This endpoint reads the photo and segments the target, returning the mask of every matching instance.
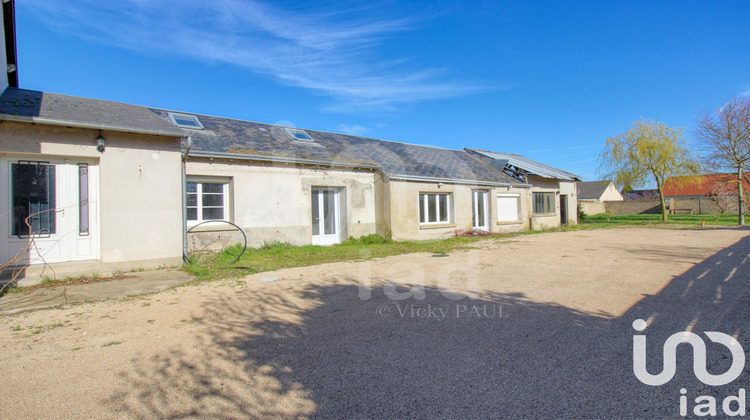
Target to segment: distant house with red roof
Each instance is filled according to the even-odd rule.
[[[706,175],[702,175],[671,177],[666,180],[663,187],[663,191],[665,198],[681,198],[704,197],[709,196],[710,193],[719,194],[736,194],[736,174],[710,174]],[[743,181],[743,191],[750,193],[750,184],[746,177]]]

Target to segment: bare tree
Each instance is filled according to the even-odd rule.
[[[716,206],[720,213],[726,213],[731,211],[735,202],[734,194],[736,190],[734,183],[718,180],[712,184],[707,196],[714,204]]]
[[[22,268],[18,268],[17,264],[22,264],[28,260],[28,255],[31,250],[39,251],[33,234],[29,234],[26,238],[25,242],[18,250],[15,254],[5,261],[0,261],[0,273],[8,269],[11,273],[8,280],[4,282],[0,281],[0,295],[2,295],[4,289],[16,283],[19,277],[23,272]],[[55,212],[56,208],[52,208],[29,214],[24,220],[29,232],[35,232],[30,220],[39,215],[48,212]],[[39,256],[44,265],[44,269],[49,268],[53,273],[53,278],[56,278],[54,270],[48,264],[40,254]],[[0,214],[1,219],[10,212]]]
[[[695,132],[696,137],[701,143],[706,163],[709,167],[715,170],[731,170],[736,173],[736,191],[738,203],[738,225],[745,225],[745,195],[743,191],[743,183],[744,173],[750,165],[750,97],[739,97],[734,98],[713,113],[699,115]]]

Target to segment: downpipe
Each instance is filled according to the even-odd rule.
[[[185,138],[185,148],[182,154],[181,162],[182,174],[181,173],[182,184],[181,188],[182,196],[181,200],[182,202],[182,247],[183,261],[188,262],[187,255],[188,244],[187,233],[187,213],[186,204],[187,206],[186,197],[186,164],[187,158],[192,147],[193,146],[192,137],[189,136]]]

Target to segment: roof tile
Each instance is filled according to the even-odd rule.
[[[272,158],[280,158],[344,164],[377,166],[391,177],[423,177],[438,180],[465,180],[494,183],[521,184],[495,167],[486,164],[465,151],[393,142],[363,137],[304,129],[316,142],[292,141],[281,126],[196,114],[190,115],[196,115],[203,125],[205,130],[186,130],[193,140],[193,150],[199,152],[244,154]],[[151,107],[151,111],[165,119],[170,111]]]
[[[64,124],[80,124],[110,130],[129,132],[139,132],[177,137],[183,136],[184,132],[163,119],[156,116],[145,107],[115,102],[79,97],[21,89],[13,88],[7,88],[0,97],[0,119],[28,119],[34,122],[56,122]]]

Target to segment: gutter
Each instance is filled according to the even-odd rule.
[[[513,187],[530,188],[531,184],[519,183],[513,183],[497,182],[463,179],[439,178],[415,176],[403,175],[388,175],[390,179],[404,181],[427,182],[433,183],[438,182],[442,182],[456,184],[479,185],[506,187]]]
[[[252,161],[261,161],[283,163],[303,164],[351,168],[371,169],[375,170],[380,168],[379,166],[366,164],[358,164],[342,162],[314,160],[310,159],[289,158],[244,154],[220,152],[209,152],[197,151],[190,153],[190,157],[197,158],[206,158],[229,159]]]
[[[344,163],[346,162],[325,161],[306,159],[286,158],[258,155],[254,155],[220,152],[212,152],[196,151],[189,153],[189,157],[198,158],[206,158],[229,159],[252,161],[259,161],[283,163],[304,164],[328,166],[348,168],[356,168],[378,170],[383,171],[380,167],[375,165]],[[497,182],[463,179],[441,178],[401,175],[393,175],[386,173],[389,178],[396,180],[424,182],[443,182],[457,184],[480,185],[507,187],[519,187],[528,188],[532,185],[523,183],[511,183]]]
[[[181,132],[158,130],[149,130],[133,128],[127,128],[105,124],[98,124],[56,120],[39,117],[26,117],[4,114],[0,116],[0,120],[35,124],[39,124],[57,126],[72,128],[78,128],[107,131],[113,131],[137,134],[142,134],[173,137],[181,137],[185,134]]]

